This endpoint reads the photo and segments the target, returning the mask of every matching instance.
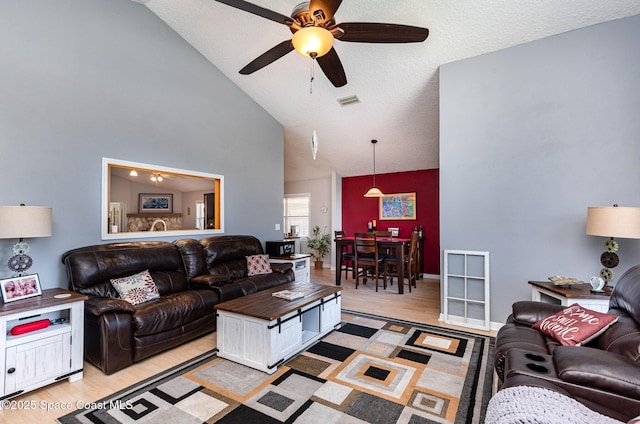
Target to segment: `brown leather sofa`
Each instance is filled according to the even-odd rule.
[[[516,386],[529,386],[544,387],[574,398],[591,409],[624,422],[640,415],[640,264],[631,268],[620,277],[611,295],[608,314],[618,316],[618,321],[597,337],[584,346],[565,346],[531,327],[534,323],[563,309],[563,306],[530,301],[515,302],[506,324],[499,330],[496,340],[495,366],[499,389]]]
[[[216,314],[214,306],[223,301],[295,280],[291,264],[273,264],[273,273],[247,277],[245,256],[263,253],[261,242],[253,236],[220,236],[201,240],[184,239],[173,242],[127,242],[83,247],[66,252],[61,256],[67,272],[69,289],[86,295],[90,298],[85,302],[85,327],[84,350],[86,359],[107,374],[111,374],[145,358],[216,330]],[[132,275],[148,269],[160,294],[159,298],[135,306],[119,297],[109,280]]]

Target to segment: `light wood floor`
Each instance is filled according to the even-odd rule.
[[[84,378],[73,383],[66,381],[56,383],[13,399],[24,403],[32,401],[36,409],[8,410],[0,410],[0,423],[9,422],[13,424],[30,423],[53,423],[55,419],[72,411],[59,408],[70,403],[71,410],[76,409],[76,402],[90,403],[148,377],[210,350],[216,346],[216,335],[213,333],[166,352],[157,355],[109,376],[105,375],[91,364],[85,362]],[[352,278],[345,280],[343,275],[342,284],[343,289],[342,309],[370,313],[378,315],[442,326],[438,320],[440,312],[440,291],[439,280],[425,279],[419,280],[416,288],[410,293],[405,289],[405,295],[397,294],[397,284],[376,293],[374,284],[360,285],[356,291]],[[317,271],[312,270],[311,280],[317,284],[335,285],[335,272],[327,269]],[[56,409],[47,411],[47,407]]]

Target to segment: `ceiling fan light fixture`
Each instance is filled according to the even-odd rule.
[[[307,57],[312,57],[313,54],[316,57],[320,57],[328,53],[331,49],[333,44],[334,38],[330,31],[322,27],[310,26],[297,31],[293,34],[292,43],[296,51],[300,54]]]

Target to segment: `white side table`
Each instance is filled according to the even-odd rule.
[[[575,302],[586,308],[605,313],[608,311],[611,292],[611,288],[606,286],[604,294],[598,294],[592,293],[590,284],[576,284],[569,287],[559,287],[550,282],[536,281],[528,281],[532,289],[532,300],[558,304],[564,306],[569,306]]]
[[[310,262],[311,254],[293,254],[295,255],[280,257],[270,257],[268,261],[275,263],[292,263],[295,275],[295,282],[310,283]]]
[[[43,290],[42,295],[0,305],[0,362],[4,370],[0,379],[0,399],[7,399],[49,384],[68,378],[71,383],[83,378],[83,350],[84,302],[88,296],[61,289]],[[10,334],[11,329],[18,325],[43,319],[55,320],[60,318],[63,323],[52,325],[46,328],[15,336]]]

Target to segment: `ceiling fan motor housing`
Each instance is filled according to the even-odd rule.
[[[310,3],[308,2],[302,2],[295,7],[290,16],[299,23],[301,27],[315,26],[328,27],[335,24],[335,19],[326,20],[326,17],[323,11],[319,9],[312,14],[309,9]],[[290,27],[293,34],[297,30],[291,27]]]

